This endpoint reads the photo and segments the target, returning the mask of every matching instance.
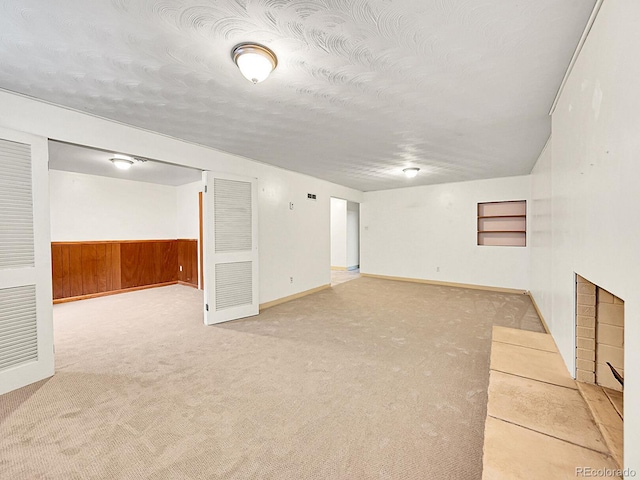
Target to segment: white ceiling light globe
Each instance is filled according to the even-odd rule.
[[[128,170],[134,163],[134,158],[126,155],[118,154],[114,154],[110,160],[116,168],[123,170]]]
[[[410,167],[412,168],[406,168],[402,170],[407,178],[412,178],[416,177],[420,169],[415,167]]]
[[[133,161],[125,159],[119,158],[112,158],[111,161],[114,165],[117,168],[123,170],[127,170],[133,165]]]
[[[244,77],[255,84],[264,81],[270,74],[277,65],[277,59],[274,53],[266,47],[256,44],[238,44],[232,51],[232,57]]]
[[[255,53],[246,53],[239,56],[237,60],[237,64],[243,76],[255,84],[264,81],[270,74],[272,70],[272,65],[270,60],[259,54]]]

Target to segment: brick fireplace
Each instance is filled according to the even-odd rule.
[[[622,385],[616,379],[607,362],[623,377],[624,373],[624,301],[607,291],[576,274],[576,379],[582,382],[595,384],[622,392]]]

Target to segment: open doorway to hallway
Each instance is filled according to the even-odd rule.
[[[359,233],[360,217],[360,204],[342,199],[331,197],[331,285],[333,286],[359,277],[360,249],[360,237]]]

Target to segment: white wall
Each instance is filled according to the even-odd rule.
[[[347,268],[347,201],[336,198],[331,198],[331,267]]]
[[[552,285],[552,216],[551,194],[552,192],[551,165],[552,139],[550,138],[532,171],[531,178],[532,189],[529,210],[529,218],[531,254],[531,272],[530,291],[546,321],[550,322],[553,292]]]
[[[203,191],[202,182],[199,181],[175,187],[176,197],[176,210],[177,214],[176,223],[176,238],[185,239],[199,239],[199,192]]]
[[[346,243],[347,243],[346,250],[346,265],[348,269],[355,269],[359,264],[359,204],[354,202],[347,202],[347,220]]]
[[[533,264],[543,263],[547,266],[533,276],[533,295],[546,294],[543,313],[570,371],[574,371],[575,326],[574,307],[574,273],[578,274],[625,300],[625,382],[624,397],[625,409],[624,456],[625,466],[640,473],[640,409],[640,368],[640,187],[640,89],[637,82],[640,77],[640,31],[638,27],[640,4],[637,0],[605,1],[565,87],[552,118],[552,140],[551,159],[546,151],[534,169],[533,194],[548,215],[550,203],[552,219],[535,217],[533,230],[542,240],[534,239]]]
[[[494,247],[477,245],[477,202],[516,200],[530,200],[530,176],[505,178],[415,187],[365,193],[361,209],[361,272],[365,273],[519,289],[529,289],[529,247]]]
[[[176,187],[62,171],[50,170],[49,174],[51,229],[51,241],[129,240],[146,239],[169,239],[176,238]]]
[[[307,176],[295,173],[208,148],[103,119],[10,93],[0,91],[0,126],[52,139],[145,157],[217,172],[256,177],[259,181],[260,303],[266,302],[330,283],[330,272],[327,267],[330,263],[330,197],[334,196],[358,202],[363,201],[361,192]],[[307,193],[316,193],[317,201],[307,200]],[[289,201],[294,203],[294,210],[289,210]],[[294,282],[290,284],[290,277],[294,277]]]

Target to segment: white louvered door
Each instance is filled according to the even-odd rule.
[[[203,217],[204,230],[205,312],[205,324],[209,325],[259,314],[258,287],[259,283],[258,270],[257,199],[257,179],[215,174],[211,172],[203,172],[204,183],[206,186]]]
[[[54,369],[52,318],[51,268],[48,185],[48,154],[47,139],[0,128],[0,395],[53,375]]]

